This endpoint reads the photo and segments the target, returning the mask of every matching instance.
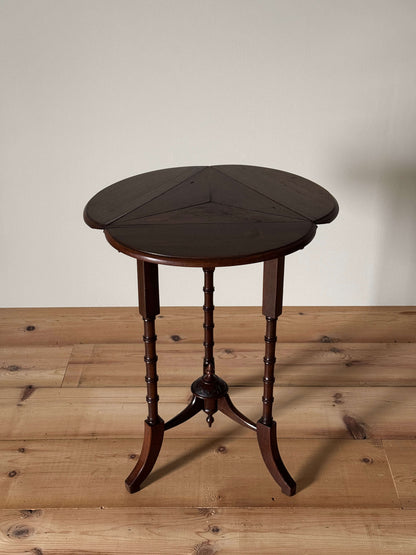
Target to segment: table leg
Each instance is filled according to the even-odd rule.
[[[214,338],[213,331],[215,326],[213,317],[214,307],[213,301],[214,287],[213,277],[215,268],[207,268],[203,267],[204,277],[204,285],[203,289],[204,295],[204,303],[203,307],[204,313],[204,321],[203,325],[204,331],[204,340],[203,344],[205,351],[203,366],[203,379],[202,384],[208,389],[210,386],[216,388],[218,381],[215,372],[215,365],[213,352],[214,342]],[[204,411],[207,415],[206,420],[210,428],[214,420],[213,415],[217,410],[217,398],[212,398],[208,397],[204,399]]]
[[[275,480],[281,487],[283,493],[290,496],[296,492],[296,485],[285,466],[279,453],[276,432],[276,423],[272,416],[274,376],[276,338],[276,322],[282,311],[283,284],[284,270],[284,257],[264,262],[263,299],[263,314],[266,318],[265,350],[264,365],[264,390],[262,399],[263,405],[263,414],[257,423],[257,437],[261,453],[268,469]]]
[[[146,399],[148,406],[148,416],[144,424],[144,438],[139,459],[133,470],[125,481],[127,489],[130,493],[135,493],[140,489],[140,485],[150,473],[158,457],[163,440],[164,432],[164,423],[158,413],[158,403],[159,397],[157,391],[157,364],[155,324],[155,319],[160,310],[159,301],[158,268],[156,264],[138,261],[139,310],[144,322],[144,332],[143,339],[145,346],[145,354],[144,359],[146,366],[146,374],[145,381],[147,385],[147,394]]]

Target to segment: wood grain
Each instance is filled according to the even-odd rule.
[[[138,343],[142,334],[138,308],[30,308],[0,309],[0,335],[2,345],[69,345],[81,343]],[[385,342],[416,342],[416,307],[285,307],[278,324],[278,338],[280,342]],[[216,307],[216,339],[220,342],[251,342],[256,335],[261,343],[264,332],[264,325],[260,307]],[[161,314],[156,323],[159,343],[172,343],[176,340],[192,343],[202,343],[202,309],[198,307],[162,307]]]
[[[71,555],[82,553],[121,554],[211,555],[215,553],[251,555],[255,553],[290,555],[305,553],[309,555],[349,555],[414,554],[416,550],[416,511],[404,512],[397,508],[365,509],[361,508],[337,509],[293,507],[241,508],[180,508],[124,507],[112,508],[102,507],[81,509],[58,509],[0,510],[0,552],[11,554],[32,553],[49,553]]]
[[[402,508],[407,509],[416,509],[416,440],[386,440],[383,442],[391,470],[395,483]]]
[[[127,343],[123,344],[80,344],[60,347],[46,346],[19,347],[0,347],[0,387],[19,387],[30,385],[37,387],[57,387],[62,383],[63,387],[133,387],[143,385],[144,365],[143,361],[144,351],[142,344]],[[278,347],[277,385],[330,386],[416,386],[416,343],[339,343],[335,345],[322,343],[280,343]],[[237,386],[253,385],[262,377],[263,346],[259,343],[217,343],[214,349],[218,372],[230,385]],[[163,385],[190,384],[201,371],[203,351],[198,345],[179,342],[159,345],[158,352]]]
[[[184,266],[213,267],[239,265],[282,257],[306,246],[313,238],[318,224],[331,222],[338,214],[338,202],[326,190],[309,180],[286,172],[252,166],[221,165],[217,166],[172,168],[149,172],[124,179],[98,192],[87,204],[84,210],[84,221],[92,228],[104,229],[105,237],[117,250],[143,261]]]
[[[12,439],[39,438],[141,437],[147,409],[145,401],[146,387],[136,388],[48,388],[0,389],[0,436]],[[416,415],[416,389],[400,387],[384,388],[372,387],[368,388],[282,387],[276,389],[275,417],[278,423],[279,438],[348,438],[353,437],[344,420],[346,415],[354,419],[364,430],[367,438],[413,438]],[[202,413],[182,425],[167,432],[168,437],[221,437],[227,429],[233,436],[251,437],[252,431],[235,424],[231,425],[225,416],[218,415],[212,428],[208,430]],[[190,399],[190,387],[160,387],[160,413],[165,422],[185,407]],[[230,390],[230,397],[238,408],[255,422],[260,417],[262,388],[237,387]]]
[[[276,384],[287,386],[416,386],[416,343],[339,343],[335,344],[317,343],[278,343],[277,350]],[[144,347],[140,344],[97,344],[93,345],[74,345],[63,385],[86,387],[133,387],[142,385],[144,373]],[[261,343],[217,343],[214,350],[217,374],[233,386],[250,386],[262,380],[264,348]],[[158,344],[159,371],[162,386],[191,384],[202,371],[203,348],[178,341],[172,344]]]
[[[202,414],[167,433],[157,465],[139,493],[129,496],[123,482],[137,460],[146,412],[141,320],[137,308],[77,309],[0,309],[0,553],[65,554],[85,553],[110,554],[161,553],[211,555],[215,553],[349,554],[416,553],[415,423],[416,409],[416,311],[415,307],[286,308],[278,324],[276,408],[281,455],[297,482],[300,492],[293,498],[283,496],[263,464],[254,433],[217,414],[212,429],[208,429]],[[230,395],[239,409],[255,420],[261,415],[261,387],[264,325],[260,307],[217,308],[215,357],[218,375],[231,383]],[[190,397],[190,383],[202,373],[203,312],[201,308],[164,308],[157,322],[161,417],[168,419],[185,406]]]
[[[290,468],[298,485],[298,494],[293,497],[284,496],[263,464],[256,439],[224,438],[185,439],[166,439],[154,469],[138,494],[129,495],[123,485],[125,476],[129,473],[139,453],[140,443],[137,439],[0,441],[0,492],[3,508],[90,507],[148,506],[155,507],[280,507],[399,507],[399,502],[381,441],[375,440],[360,441],[327,439],[315,440],[281,440],[280,445],[282,457]],[[235,474],[244,476],[242,480],[235,481]]]
[[[30,384],[37,387],[59,387],[62,383],[72,350],[72,346],[54,347],[38,346],[28,347],[20,346],[18,347],[0,347],[0,387],[22,387]]]

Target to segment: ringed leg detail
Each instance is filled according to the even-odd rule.
[[[165,425],[158,413],[158,404],[157,381],[158,383],[156,344],[157,337],[155,331],[155,318],[160,313],[158,278],[158,265],[138,260],[137,264],[138,274],[139,310],[144,322],[144,332],[143,339],[145,346],[145,354],[144,359],[146,367],[145,381],[147,385],[147,392],[146,399],[148,406],[148,416],[144,423],[144,438],[139,459],[133,470],[125,481],[127,489],[130,493],[135,493],[140,489],[140,485],[150,473],[157,459],[162,445]]]
[[[265,350],[264,363],[264,373],[263,382],[264,386],[262,399],[263,407],[263,413],[257,424],[257,439],[264,462],[275,481],[280,485],[283,493],[290,496],[296,493],[296,483],[290,475],[280,455],[277,442],[276,423],[273,419],[272,413],[273,401],[273,388],[275,380],[274,374],[276,341],[276,322],[282,311],[283,286],[284,268],[284,257],[264,262],[263,295],[263,314],[266,318]]]

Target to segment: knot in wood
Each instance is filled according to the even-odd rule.
[[[18,539],[24,539],[29,537],[33,535],[34,534],[34,530],[33,528],[26,525],[23,525],[19,524],[10,527],[7,532],[7,536],[11,538]]]
[[[24,510],[21,510],[20,513],[23,518],[38,518],[42,516],[43,512],[41,509],[28,509]]]
[[[220,528],[219,527],[214,525],[213,527],[212,525],[210,529],[212,533],[216,534],[220,532]]]
[[[20,370],[21,368],[20,366],[16,365],[11,365],[7,367],[7,371],[11,372],[15,372]]]

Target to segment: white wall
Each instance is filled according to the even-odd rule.
[[[340,215],[332,224],[321,226],[311,246],[287,258],[285,304],[290,305],[349,305],[416,304],[415,282],[416,188],[416,0],[2,0],[0,4],[1,109],[1,249],[0,306],[55,306],[134,305],[137,301],[134,259],[119,254],[105,242],[101,232],[88,228],[82,221],[83,206],[93,194],[105,186],[130,175],[170,166],[232,163],[253,164],[283,169],[308,177],[330,190],[340,202]],[[216,305],[261,304],[261,266],[254,265],[216,270]],[[201,305],[202,270],[160,267],[162,305]]]

